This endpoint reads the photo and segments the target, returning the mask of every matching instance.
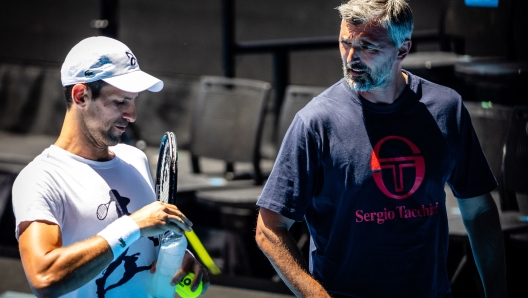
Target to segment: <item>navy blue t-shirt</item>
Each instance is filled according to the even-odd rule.
[[[449,297],[451,293],[446,266],[448,243],[448,227],[444,187],[447,181],[457,198],[469,198],[485,194],[496,188],[496,181],[488,165],[472,126],[470,117],[459,95],[453,90],[430,82],[406,72],[409,79],[407,87],[394,103],[389,105],[374,104],[362,98],[342,80],[315,98],[296,115],[285,137],[273,169],[257,205],[297,221],[305,218],[311,235],[310,271],[330,293],[356,297]]]

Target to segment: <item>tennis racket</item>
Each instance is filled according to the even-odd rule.
[[[157,199],[158,200],[164,203],[175,204],[175,197],[177,186],[177,148],[175,135],[171,132],[166,132],[162,138],[159,150],[156,174],[156,182],[155,186]]]
[[[177,163],[178,159],[177,152],[177,143],[175,135],[173,132],[166,132],[162,138],[160,145],[156,173],[156,180],[155,187],[157,199],[162,202],[176,205],[177,179],[178,168]],[[185,232],[185,236],[193,248],[204,265],[214,274],[220,274],[220,270],[216,265],[193,230],[189,232]]]

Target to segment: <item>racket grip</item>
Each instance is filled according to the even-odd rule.
[[[217,275],[221,273],[221,270],[217,267],[212,259],[199,239],[193,230],[192,230],[188,232],[186,230],[185,235],[186,236],[188,241],[191,245],[205,266],[210,270],[212,274]]]

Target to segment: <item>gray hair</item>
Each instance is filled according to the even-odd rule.
[[[410,39],[414,27],[412,11],[405,0],[350,0],[336,8],[339,12],[342,19],[349,23],[356,24],[372,23],[377,24],[388,30],[390,38],[396,47],[399,47],[406,39]]]

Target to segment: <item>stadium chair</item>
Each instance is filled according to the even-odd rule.
[[[474,102],[468,101],[464,103],[470,115],[472,123],[484,153],[497,180],[500,175],[502,166],[503,152],[513,111],[513,107],[489,102]]]
[[[488,102],[478,102],[468,101],[464,103],[470,115],[475,132],[492,171],[498,180],[501,174],[502,168],[504,146],[505,146],[513,110],[512,106],[501,105]],[[446,186],[447,199],[450,206],[456,206],[456,199],[452,194],[448,186]]]
[[[240,185],[250,185],[261,184],[263,180],[260,165],[260,154],[259,149],[265,108],[272,86],[266,82],[236,78],[205,76],[200,80],[200,88],[192,114],[189,145],[189,151],[192,168],[191,172],[179,172],[178,177],[178,194],[187,193],[210,188],[230,187]],[[202,162],[205,158],[227,163],[226,170],[222,173],[208,173],[206,168],[202,169]],[[241,174],[235,171],[236,163],[251,164],[251,173],[247,175],[249,179],[236,180]]]
[[[510,214],[514,216],[512,221],[520,222],[520,209],[526,209],[522,207],[528,205],[528,106],[515,106],[507,139],[502,170],[502,174],[499,178],[500,205],[502,214]],[[528,266],[528,257],[525,252],[528,251],[528,229],[524,226],[520,226],[511,233],[505,233],[506,238],[505,242],[507,253],[506,257],[508,273],[508,290],[511,297],[526,297],[526,274],[518,273]],[[504,229],[505,222],[501,220]]]
[[[226,260],[227,272],[233,274],[237,273],[248,275],[256,275],[259,277],[263,277],[267,274],[272,276],[274,272],[266,259],[254,244],[253,234],[257,213],[256,202],[262,191],[264,185],[254,185],[256,186],[243,187],[232,189],[216,189],[197,191],[195,195],[196,202],[206,208],[217,211],[220,215],[220,228],[237,235],[232,238],[226,250],[238,252],[229,254],[238,256],[237,260]],[[280,144],[284,136],[296,113],[308,103],[313,98],[326,88],[321,87],[305,86],[294,86],[292,85],[287,87],[284,103],[281,109],[276,134],[277,140],[276,144]],[[259,264],[258,259],[264,268],[269,267],[267,271],[261,268],[258,268]],[[302,241],[308,241],[305,236]]]
[[[313,98],[326,88],[321,87],[305,86],[292,86],[287,87],[285,100],[280,112],[279,121],[277,128],[277,144],[280,144],[296,113],[308,103]],[[249,208],[254,209],[256,201],[262,190],[263,185],[257,185],[257,186],[220,190],[215,189],[199,191],[196,194],[196,199],[204,203],[209,204],[215,202],[222,205],[229,205],[232,207]]]
[[[500,195],[501,209],[504,211],[510,210],[519,211],[519,200],[528,200],[528,106],[515,106],[509,131],[505,151],[499,191]]]

